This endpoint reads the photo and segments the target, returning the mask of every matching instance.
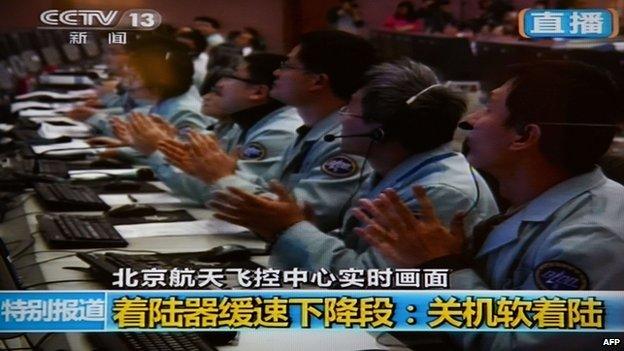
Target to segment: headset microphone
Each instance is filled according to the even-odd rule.
[[[368,133],[360,134],[344,135],[340,135],[328,134],[323,137],[324,142],[331,142],[337,139],[342,138],[366,137],[376,141],[380,141],[384,138],[385,134],[384,130],[381,128],[377,128],[372,131]]]

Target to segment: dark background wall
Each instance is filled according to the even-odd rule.
[[[276,51],[287,51],[295,42],[298,34],[325,27],[325,14],[328,9],[338,3],[338,0],[30,0],[26,1],[10,0],[0,0],[0,32],[18,28],[31,28],[39,25],[39,15],[42,11],[53,8],[63,9],[74,8],[126,9],[131,8],[148,8],[157,10],[163,17],[164,21],[177,25],[189,25],[195,16],[206,15],[217,18],[222,22],[224,32],[250,26],[257,28],[266,38],[269,50]],[[400,0],[359,0],[363,15],[369,29],[380,26],[386,17],[392,13]],[[477,0],[451,0],[452,9],[456,17],[470,18],[479,15]],[[624,0],[585,0],[580,3],[586,7],[624,7]],[[513,0],[513,4],[518,8],[529,7],[533,4],[534,0]],[[420,5],[423,0],[413,0],[414,4]]]

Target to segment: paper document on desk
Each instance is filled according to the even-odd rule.
[[[65,136],[76,138],[87,137],[91,135],[90,129],[80,125],[76,125],[60,126],[47,123],[43,122],[37,132],[43,138],[49,139],[53,139]]]
[[[127,178],[132,176],[137,177],[137,168],[127,168],[125,169],[96,169],[74,170],[69,170],[68,173],[72,180],[92,180],[104,178],[115,178],[119,177],[123,178]]]
[[[17,100],[22,100],[32,98],[36,98],[45,97],[53,99],[57,99],[61,100],[66,99],[75,99],[87,97],[92,96],[97,94],[97,91],[94,89],[82,89],[84,90],[69,91],[65,93],[60,93],[52,91],[41,90],[19,95],[14,98]]]
[[[153,223],[126,225],[119,225],[114,227],[124,239],[143,237],[170,236],[203,235],[226,234],[237,234],[250,232],[246,228],[228,223],[217,219],[210,219],[206,220],[201,220],[185,222]]]
[[[11,104],[11,114],[21,110],[32,109],[37,109],[37,108],[41,109],[59,111],[68,111],[72,109],[74,105],[73,103],[47,103],[32,101],[25,101],[21,102],[15,102]]]
[[[53,116],[59,116],[63,113],[61,111],[51,110],[30,109],[26,109],[24,110],[20,110],[18,114],[20,118],[21,117],[34,117]]]
[[[86,76],[82,75],[62,75],[46,74],[48,75],[43,75],[39,77],[39,81],[41,84],[60,85],[94,85],[95,83],[93,80]]]
[[[100,199],[110,206],[115,206],[135,203],[148,204],[165,204],[188,205],[197,205],[197,203],[190,199],[173,195],[174,194],[159,192],[161,193],[148,193],[126,194],[103,194],[99,195]]]
[[[32,148],[34,153],[39,154],[45,153],[48,154],[53,154],[49,151],[55,150],[59,150],[58,152],[62,152],[60,150],[67,151],[70,149],[81,149],[90,148],[92,149],[88,143],[82,140],[74,140],[64,143],[59,143],[43,145],[33,145]],[[55,151],[54,155],[58,155]]]

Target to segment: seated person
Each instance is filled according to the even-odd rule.
[[[207,126],[217,122],[213,119],[200,114],[201,98],[197,90],[192,84],[193,69],[191,60],[184,45],[174,42],[148,42],[140,48],[133,51],[130,57],[129,78],[130,83],[127,87],[133,98],[144,99],[152,99],[157,102],[144,112],[158,117],[182,133],[193,129],[204,130]],[[110,120],[108,115],[96,114],[85,121],[106,135],[113,135],[113,125],[121,123],[121,118]],[[107,157],[118,157],[137,161],[141,159],[140,154],[123,147],[108,150],[100,156]],[[133,143],[124,139],[121,143],[100,139],[96,141],[106,143],[110,146],[118,146]],[[138,110],[131,114],[141,114]],[[115,135],[121,139],[125,138],[119,135]]]
[[[220,71],[234,69],[242,62],[242,52],[240,48],[230,43],[225,43],[214,47],[209,50],[209,58],[206,75],[201,87],[200,91],[203,95],[212,90],[220,78]]]
[[[192,156],[209,157],[209,152],[192,153],[204,147],[219,149],[218,140],[212,136],[193,133],[189,135],[191,143],[187,144],[167,136],[156,124],[153,120],[143,117],[132,118],[129,124],[134,147],[149,158],[147,164],[151,166],[158,177],[174,191],[194,199],[202,203],[210,189],[207,184],[211,183],[224,172],[236,170],[268,179],[277,177],[277,167],[286,149],[296,139],[296,130],[303,124],[295,108],[286,106],[268,95],[275,79],[274,72],[286,56],[267,53],[259,53],[246,56],[243,63],[233,72],[222,76],[216,86],[216,95],[221,108],[228,119],[238,125],[236,139],[227,142],[236,144],[239,148],[231,155],[223,152],[216,167],[202,168],[205,163],[195,162]],[[170,163],[183,171],[188,174],[176,173]],[[155,152],[158,147],[162,153]]]
[[[410,1],[402,1],[397,5],[395,13],[387,18],[384,23],[385,28],[401,31],[406,31],[421,32],[424,28],[424,24],[423,20],[419,18],[418,14],[414,7],[413,3]]]
[[[216,86],[202,96],[202,109],[201,111],[204,115],[214,117],[217,121],[215,124],[208,126],[206,133],[212,133],[219,142],[220,147],[228,154],[232,153],[238,145],[242,131],[240,127],[232,120],[224,109],[222,95],[217,94]],[[223,70],[214,73],[218,78],[217,83],[223,75],[231,73],[230,70]]]
[[[429,33],[441,33],[447,35],[455,35],[457,31],[457,22],[450,10],[450,0],[425,0],[422,8],[419,12],[424,19],[425,27],[425,31]]]
[[[485,182],[470,166],[462,154],[451,150],[450,143],[459,121],[466,108],[464,100],[446,87],[440,85],[433,71],[424,65],[406,59],[395,63],[383,63],[369,71],[370,82],[352,96],[350,103],[342,112],[343,135],[354,137],[342,139],[342,151],[362,155],[367,155],[374,172],[364,185],[358,197],[363,207],[369,209],[370,200],[389,188],[395,189],[405,201],[409,201],[411,212],[420,211],[419,204],[411,198],[410,189],[415,184],[422,186],[438,207],[443,223],[448,224],[457,210],[466,212],[466,226],[469,230],[476,223],[498,212],[494,199]],[[236,189],[219,194],[210,205],[218,211],[216,217],[248,228],[272,244],[270,263],[271,267],[286,268],[298,267],[309,270],[330,269],[335,271],[350,268],[383,268],[391,266],[378,252],[355,234],[354,229],[362,224],[353,216],[358,214],[350,210],[343,220],[342,229],[326,234],[306,220],[305,213],[283,187],[274,185],[279,198],[272,200],[248,194]]]
[[[225,42],[225,38],[218,32],[221,26],[219,21],[213,18],[205,16],[199,16],[194,18],[193,23],[193,28],[199,31],[204,36],[206,41],[209,48],[215,47]]]
[[[208,59],[207,44],[205,39],[200,32],[189,28],[188,30],[176,35],[176,40],[188,46],[190,54],[192,55],[194,72],[193,77],[193,83],[197,89],[201,89],[201,87],[207,74]]]
[[[68,116],[73,119],[82,121],[92,116],[100,110],[110,114],[115,114],[126,113],[137,107],[154,104],[152,101],[137,101],[132,98],[124,86],[126,82],[129,54],[132,46],[132,42],[127,45],[114,45],[110,44],[105,47],[103,59],[110,77],[96,86],[96,92],[95,96],[85,101],[84,105],[80,105],[68,112]]]
[[[326,14],[326,19],[330,27],[334,29],[358,35],[365,23],[362,18],[362,15],[356,0],[340,0],[340,4],[329,9]]]
[[[288,57],[275,72],[276,80],[270,93],[272,97],[296,108],[304,123],[297,131],[297,138],[286,149],[273,175],[291,189],[301,204],[307,203],[314,212],[314,221],[321,229],[330,230],[338,227],[341,210],[353,196],[370,170],[362,157],[340,151],[339,143],[325,140],[327,134],[340,134],[340,119],[339,108],[345,105],[352,93],[361,86],[365,71],[375,62],[375,51],[371,44],[363,38],[348,33],[330,30],[313,32],[303,35],[300,43],[289,53]],[[208,182],[210,191],[203,194],[208,201],[217,190],[235,187],[251,193],[268,195],[267,175],[252,174],[230,168],[223,167],[228,155],[217,148],[210,147],[208,142],[204,147],[196,149],[195,163],[204,163],[200,166],[207,173],[201,178]]]
[[[439,215],[439,205],[433,204],[422,189],[414,190],[424,210],[418,218],[412,216],[396,194],[389,192],[378,199],[370,216],[361,216],[368,226],[358,232],[389,260],[402,267],[432,267],[453,269],[448,282],[452,289],[535,290],[624,290],[624,187],[606,177],[596,164],[612,143],[618,115],[618,90],[610,78],[595,67],[568,61],[547,61],[519,67],[506,83],[491,92],[488,107],[468,116],[468,159],[472,165],[483,169],[499,180],[501,195],[511,203],[510,210],[476,225],[473,235],[475,244],[472,255],[462,258],[460,250],[466,234],[460,226],[449,226]],[[469,350],[552,350],[560,348],[562,337],[560,333],[461,333],[452,337],[458,344]],[[566,350],[590,350],[601,344],[606,335],[573,332],[565,334]]]
[[[150,100],[154,102],[149,108],[144,108],[137,111],[158,116],[171,123],[177,128],[205,129],[207,125],[214,123],[214,121],[205,117],[200,114],[201,104],[201,98],[197,90],[192,84],[193,66],[186,47],[182,44],[170,39],[153,36],[145,39],[133,49],[130,55],[125,87],[134,100]],[[112,127],[109,122],[109,115],[105,113],[96,113],[85,120],[104,135],[112,136]]]

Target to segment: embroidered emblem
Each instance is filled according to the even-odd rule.
[[[257,142],[253,142],[248,144],[242,149],[240,154],[240,158],[244,160],[260,160],[266,157],[267,151],[265,147],[261,144]]]
[[[536,285],[543,290],[584,290],[588,289],[589,284],[587,275],[580,269],[566,262],[560,261],[548,261],[540,264],[534,272],[534,277]]]
[[[356,162],[351,158],[345,155],[340,155],[331,158],[324,162],[321,168],[323,172],[333,177],[341,178],[345,178],[351,176],[357,172],[358,166]]]

